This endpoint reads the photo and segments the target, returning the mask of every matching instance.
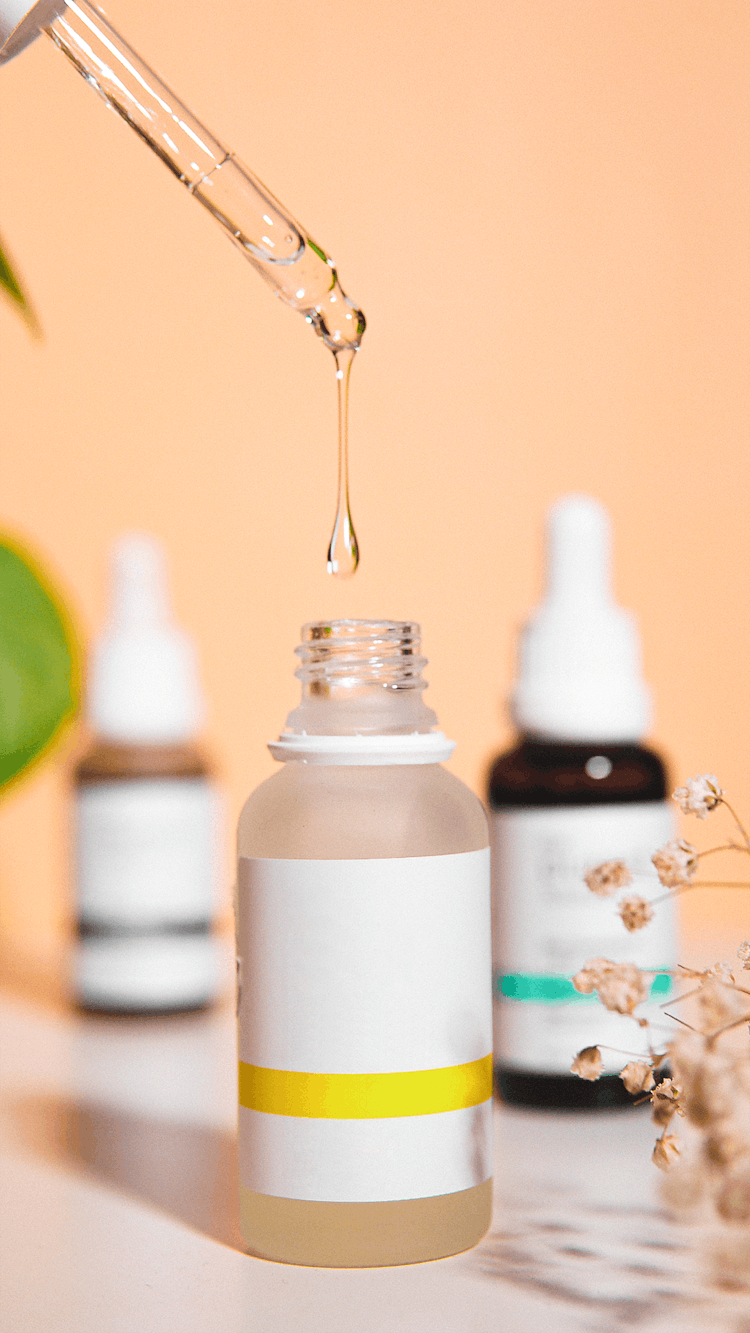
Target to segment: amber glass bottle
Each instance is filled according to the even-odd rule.
[[[489,777],[488,794],[495,836],[493,850],[500,862],[497,933],[503,934],[503,919],[513,911],[501,898],[510,888],[505,876],[528,852],[536,891],[550,897],[570,896],[579,915],[595,910],[580,881],[586,868],[623,851],[630,863],[646,869],[650,852],[670,835],[669,811],[665,810],[666,783],[664,767],[658,755],[641,745],[557,742],[527,738],[494,761]],[[496,1045],[496,1078],[501,1098],[509,1104],[574,1109],[598,1109],[629,1105],[633,1100],[616,1074],[604,1075],[594,1083],[546,1066],[560,1062],[560,1052],[569,1065],[575,1051],[600,1040],[609,1019],[593,997],[576,994],[568,977],[584,962],[584,930],[574,928],[533,944],[538,950],[532,971],[496,973],[496,1004],[511,1008],[505,1016],[510,1025],[519,1006],[530,1003],[537,1008],[550,1050],[539,1050],[538,1068],[523,1068],[503,1059],[509,1036],[501,1032]],[[523,904],[516,901],[516,919],[523,918]]]

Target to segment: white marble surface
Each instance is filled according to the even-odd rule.
[[[466,1255],[429,1264],[364,1272],[302,1269],[259,1261],[243,1253],[237,1227],[234,1021],[229,1010],[177,1019],[125,1022],[67,1014],[6,997],[0,1005],[2,1100],[0,1105],[2,1326],[5,1333],[325,1333],[527,1333],[542,1326],[554,1333],[607,1333],[626,1328],[652,1333],[750,1333],[750,1295],[711,1286],[692,1229],[672,1222],[659,1206],[657,1174],[649,1161],[654,1132],[647,1114],[629,1112],[590,1116],[496,1110],[496,1198],[493,1228],[481,1245]]]

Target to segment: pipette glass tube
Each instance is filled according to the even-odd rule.
[[[213,215],[282,301],[301,312],[334,354],[358,349],[365,326],[365,316],[343,292],[333,263],[248,168],[223,146],[114,30],[104,16],[85,0],[70,0],[44,30],[86,80],[167,165],[188,190]]]

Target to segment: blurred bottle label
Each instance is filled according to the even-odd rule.
[[[663,802],[499,811],[491,814],[493,895],[494,1040],[496,1064],[530,1072],[568,1073],[575,1054],[583,1047],[603,1043],[628,1051],[647,1050],[647,1040],[630,1018],[608,1012],[594,997],[576,993],[570,980],[589,958],[604,957],[616,962],[630,962],[659,974],[675,967],[675,929],[672,903],[660,903],[650,924],[629,934],[617,911],[619,898],[634,893],[648,900],[664,894],[651,861],[652,853],[674,835],[672,808]],[[604,900],[591,893],[583,880],[586,870],[613,859],[624,860],[634,876],[632,885]],[[606,1069],[619,1071],[625,1060],[616,1053],[602,1052]],[[651,991],[654,1003],[664,999],[669,980],[661,975]],[[659,1014],[649,1007],[648,1016],[659,1022]]]
[[[118,927],[144,929],[210,920],[217,908],[217,870],[219,798],[211,783],[203,779],[159,779],[100,783],[79,789],[76,800],[78,912],[84,926],[116,931]]]

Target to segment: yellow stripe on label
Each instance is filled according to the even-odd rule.
[[[368,1119],[432,1114],[472,1107],[485,1101],[492,1096],[492,1056],[452,1067],[403,1072],[371,1074],[325,1074],[278,1070],[239,1063],[239,1103],[245,1108],[278,1115],[326,1119]]]

